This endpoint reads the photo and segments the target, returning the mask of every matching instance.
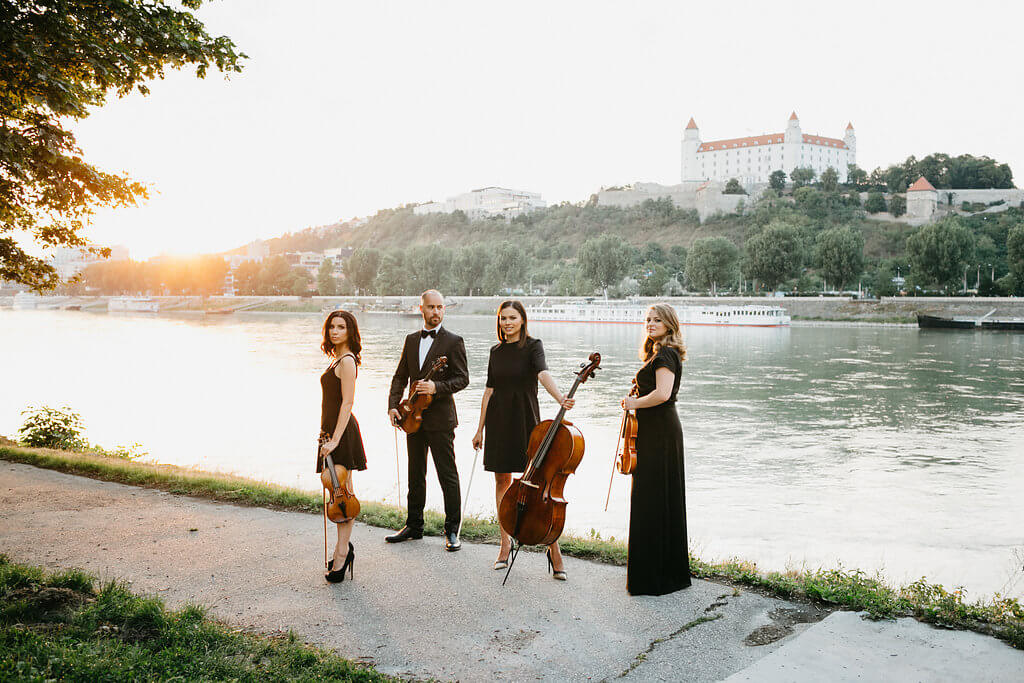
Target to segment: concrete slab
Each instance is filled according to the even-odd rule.
[[[827,681],[835,683],[882,681],[947,682],[1024,682],[1024,653],[994,638],[971,632],[938,629],[909,618],[892,621],[871,621],[863,618],[863,613],[835,612],[770,654],[743,670],[724,679],[729,683],[753,682],[762,683],[778,683],[796,681]]]

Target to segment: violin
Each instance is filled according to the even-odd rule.
[[[564,485],[569,475],[573,473],[584,455],[584,439],[578,428],[563,420],[566,408],[562,407],[554,419],[540,422],[531,432],[527,453],[529,462],[526,470],[520,478],[515,479],[502,498],[498,510],[498,518],[502,528],[521,545],[548,545],[557,540],[563,532],[567,502],[563,497]],[[572,398],[577,388],[593,375],[600,365],[600,353],[594,352],[588,357],[588,363],[582,363],[573,385],[566,398]]]
[[[354,518],[360,513],[360,503],[354,494],[349,491],[348,482],[351,475],[349,470],[343,466],[334,464],[332,456],[328,454],[324,459],[324,465],[321,475],[321,481],[327,493],[325,504],[325,516],[333,522],[340,523]],[[321,445],[327,442],[326,435],[321,437]]]
[[[637,462],[636,445],[637,430],[638,426],[637,419],[634,411],[626,409],[623,413],[613,464],[606,501],[605,510],[607,512],[615,470],[624,475],[631,475],[635,470]],[[635,378],[629,396],[639,396]]]
[[[401,402],[397,408],[400,415],[395,425],[408,434],[414,433],[420,429],[422,422],[422,414],[432,403],[434,395],[415,392],[411,392],[409,397]],[[435,361],[431,368],[421,381],[430,381],[436,373],[447,366],[447,356],[442,356]]]

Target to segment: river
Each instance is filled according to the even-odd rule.
[[[765,329],[684,328],[688,354],[677,404],[685,435],[688,524],[692,550],[703,559],[741,558],[756,561],[762,569],[841,566],[879,572],[897,584],[923,577],[950,586],[963,586],[975,597],[997,592],[1024,598],[1024,334],[923,331],[909,327],[836,325]],[[320,488],[312,467],[319,421],[319,375],[327,364],[319,350],[320,315],[254,313],[212,318],[0,310],[0,434],[14,435],[29,404],[69,405],[83,416],[88,440],[106,447],[140,442],[154,461],[227,472],[312,490]],[[620,414],[618,405],[636,368],[641,326],[536,323],[530,332],[544,341],[549,367],[563,391],[570,387],[574,371],[593,349],[602,352],[601,372],[577,391],[577,406],[568,416],[586,436],[586,456],[566,487],[569,532],[624,539],[628,526],[629,479],[616,474],[607,513],[604,506]],[[419,325],[415,319],[360,314],[364,350],[355,408],[367,446],[369,469],[355,476],[361,498],[397,502],[395,436],[386,419],[386,396],[404,334]],[[445,325],[466,339],[472,383],[456,397],[461,424],[456,433],[456,453],[464,492],[475,457],[471,446],[495,324],[490,316],[450,316]],[[477,464],[467,512],[490,517],[494,512],[493,478]],[[441,509],[441,494],[431,467],[428,476],[428,507]],[[541,390],[541,414],[552,417],[555,403]],[[404,443],[400,443],[402,484],[406,482]]]

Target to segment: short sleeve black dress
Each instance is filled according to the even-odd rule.
[[[659,406],[637,409],[636,468],[632,475],[631,508],[628,547],[627,574],[627,590],[632,595],[662,595],[690,586],[684,488],[683,437],[675,401],[680,382],[681,360],[675,349],[663,348],[635,375],[640,397],[656,389],[656,370],[663,367],[671,369],[675,376],[670,398]]]
[[[491,348],[488,365],[486,387],[493,389],[485,417],[484,470],[497,473],[516,473],[524,471],[527,463],[527,450],[530,432],[540,422],[538,399],[538,373],[547,369],[541,341],[528,336],[523,348],[516,343],[501,343]]]
[[[342,400],[342,390],[341,381],[334,370],[341,359],[337,359],[321,377],[322,397],[321,434],[333,435],[336,427]],[[349,419],[338,446],[331,454],[334,463],[350,470],[366,470],[366,459],[358,423],[353,413]],[[316,473],[322,472],[323,467],[323,459],[318,450]]]

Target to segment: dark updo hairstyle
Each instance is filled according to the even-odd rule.
[[[501,303],[497,310],[497,338],[500,343],[505,343],[505,335],[501,327],[500,318],[501,311],[507,308],[514,308],[520,315],[522,319],[522,325],[520,335],[516,345],[521,348],[526,346],[528,333],[527,326],[527,315],[523,304],[517,300],[506,300]]]
[[[345,321],[348,337],[347,343],[350,351],[354,354],[356,365],[361,365],[361,343],[358,325],[354,316],[350,312],[339,309],[331,312],[327,317],[323,325],[321,350],[328,356],[334,357],[335,353],[335,349],[330,340],[329,331],[332,320],[336,317],[340,317]]]

